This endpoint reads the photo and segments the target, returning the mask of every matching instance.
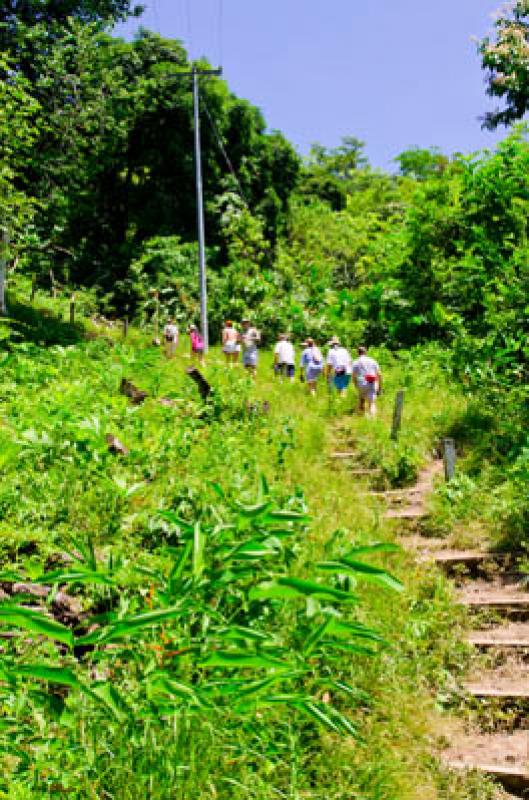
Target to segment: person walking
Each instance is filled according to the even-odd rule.
[[[279,339],[274,348],[274,372],[282,377],[286,377],[292,382],[294,381],[295,369],[295,352],[293,344],[288,339],[288,334],[280,334]]]
[[[332,337],[328,344],[331,346],[327,356],[327,378],[332,381],[339,395],[342,395],[348,387],[351,381],[352,367],[351,358],[346,348],[341,345],[340,340],[336,337]]]
[[[188,332],[190,337],[191,353],[191,360],[196,362],[203,366],[204,366],[204,343],[203,338],[196,325],[193,324],[189,326]]]
[[[247,318],[242,320],[242,332],[240,337],[242,345],[243,365],[249,371],[254,379],[256,376],[258,357],[258,345],[261,340],[261,334],[255,327],[251,325],[251,321]]]
[[[237,362],[240,349],[240,343],[239,345],[240,336],[237,330],[233,326],[232,321],[226,319],[222,333],[222,349],[225,355],[226,363],[233,367]]]
[[[323,371],[324,363],[322,354],[320,350],[316,345],[313,339],[309,337],[302,345],[304,348],[301,355],[300,366],[303,371],[308,393],[313,396],[316,394],[316,388],[318,380]]]
[[[165,355],[170,359],[174,357],[178,343],[179,337],[179,331],[177,326],[176,326],[174,318],[169,318],[164,328]]]
[[[366,414],[372,418],[376,416],[376,399],[382,388],[382,374],[378,362],[372,358],[368,356],[366,348],[362,346],[358,348],[358,358],[353,362],[352,367],[353,378],[358,392],[359,404],[359,410],[361,414]]]

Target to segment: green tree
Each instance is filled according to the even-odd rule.
[[[505,104],[504,108],[499,108],[485,114],[483,121],[485,128],[494,129],[501,125],[507,126],[523,117],[529,106],[529,0],[517,0],[513,5],[503,8],[496,19],[494,35],[486,37],[479,42],[478,48],[482,61],[482,65],[487,74],[487,93],[492,97],[502,99]]]
[[[438,148],[431,148],[427,149],[415,147],[404,151],[395,158],[395,162],[399,165],[399,171],[400,175],[413,178],[415,180],[421,181],[440,173],[445,169],[448,163],[448,158],[441,153]]]

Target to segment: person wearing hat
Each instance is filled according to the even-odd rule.
[[[258,360],[258,349],[257,345],[260,343],[261,337],[260,333],[255,327],[251,325],[251,321],[247,318],[242,320],[242,331],[240,338],[242,344],[243,366],[248,369],[255,379]]]
[[[351,381],[352,369],[352,361],[348,351],[345,347],[341,346],[340,340],[334,336],[328,343],[330,347],[327,357],[327,377],[332,380],[339,394],[342,395],[348,387]]]
[[[368,356],[366,347],[358,347],[358,358],[353,362],[352,371],[355,384],[358,392],[360,413],[366,414],[371,417],[376,417],[376,401],[377,393],[381,393],[382,383],[382,375],[378,362]]]
[[[309,337],[302,343],[303,349],[300,362],[301,369],[304,370],[304,374],[308,393],[313,396],[316,394],[316,388],[317,382],[323,370],[323,357],[321,351],[316,345],[313,339]]]
[[[167,321],[167,323],[164,328],[165,351],[167,358],[172,358],[175,354],[178,343],[179,333],[178,327],[176,326],[174,318],[170,317]]]
[[[193,324],[188,327],[188,333],[190,338],[191,352],[191,360],[198,362],[202,367],[204,364],[204,343],[202,335],[200,334],[196,325]]]
[[[288,334],[280,334],[274,349],[274,370],[276,375],[286,376],[292,382],[294,381],[295,369],[295,354],[294,347],[288,339]]]
[[[238,331],[233,325],[232,320],[225,320],[224,327],[222,333],[222,349],[225,355],[226,363],[233,367],[237,362],[240,349],[240,343],[239,345],[240,336]]]

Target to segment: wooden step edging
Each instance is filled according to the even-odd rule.
[[[502,681],[498,680],[496,686],[490,685],[482,685],[478,683],[464,683],[463,687],[466,693],[476,698],[482,698],[503,700],[510,699],[514,701],[519,700],[529,701],[529,686],[517,689],[511,685],[501,685]]]
[[[508,788],[516,790],[523,790],[529,788],[529,769],[519,766],[505,766],[483,762],[472,764],[462,761],[455,761],[448,760],[443,762],[446,767],[455,771],[477,771],[493,778]]]

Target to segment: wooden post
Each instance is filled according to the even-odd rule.
[[[75,294],[72,294],[70,304],[70,323],[73,325],[75,322]]]
[[[403,407],[404,399],[404,390],[399,390],[396,395],[395,402],[392,425],[391,435],[391,439],[397,440],[398,436],[401,426]]]
[[[159,311],[160,309],[159,292],[156,290],[154,295],[155,301],[154,324],[154,340],[157,341],[159,340]]]
[[[54,298],[56,297],[56,288],[53,270],[51,267],[49,271],[50,281],[50,289],[51,297]]]
[[[35,298],[37,287],[37,277],[35,273],[33,273],[32,276],[31,290],[30,299],[30,303],[33,303]]]
[[[446,483],[455,477],[456,451],[454,439],[450,438],[445,438],[443,441],[443,456],[445,476]]]

